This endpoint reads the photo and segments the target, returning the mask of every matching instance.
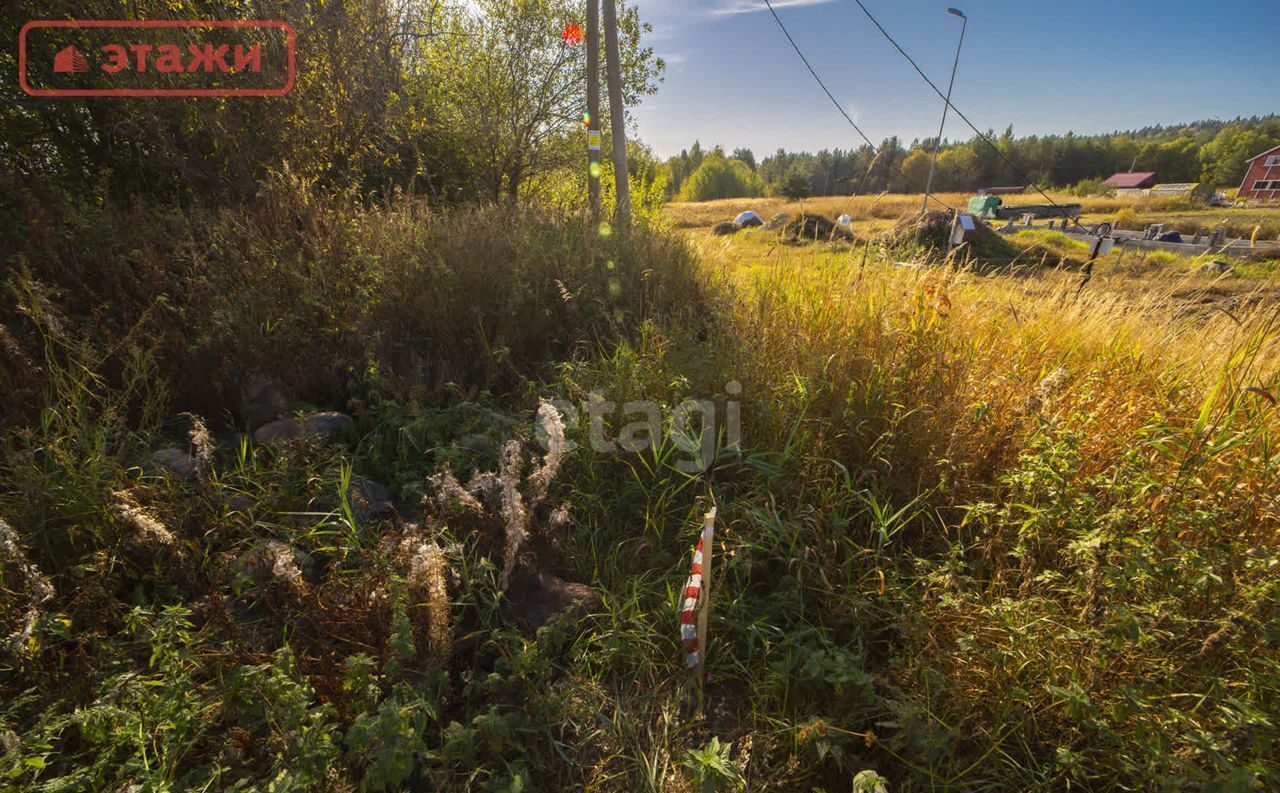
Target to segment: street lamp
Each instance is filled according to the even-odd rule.
[[[947,13],[962,20],[962,27],[950,81],[946,97],[940,126],[930,167],[921,213],[927,212],[931,185],[942,142],[942,136],[945,125],[948,110],[950,106],[950,100],[958,66],[958,62],[967,24],[967,17],[961,10],[949,6]]]

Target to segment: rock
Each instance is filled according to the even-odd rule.
[[[263,375],[254,375],[242,386],[240,408],[241,418],[249,428],[256,428],[276,419],[284,417],[293,401],[281,382],[275,378]]]
[[[1234,274],[1234,268],[1227,262],[1219,260],[1214,260],[1201,266],[1200,270],[1206,273],[1222,275]]]
[[[227,498],[225,502],[226,507],[232,511],[239,512],[249,512],[257,504],[252,497],[242,493],[236,493]]]
[[[355,507],[357,515],[362,519],[368,519],[393,514],[395,510],[389,489],[376,481],[363,477],[354,477],[349,488],[349,496]]]
[[[302,424],[295,419],[279,419],[265,424],[253,432],[253,440],[257,443],[268,444],[300,436],[302,432]]]
[[[790,220],[790,216],[785,213],[778,213],[773,216],[764,228],[767,230],[775,230],[784,226]]]
[[[176,447],[169,447],[154,452],[150,457],[154,465],[176,476],[187,478],[194,476],[197,466],[196,461],[190,454]]]
[[[303,419],[302,431],[304,435],[318,435],[328,438],[354,424],[354,418],[343,413],[330,411],[310,414]]]
[[[509,616],[530,630],[535,630],[550,621],[554,617],[565,612],[589,613],[600,608],[602,604],[602,595],[595,589],[585,584],[570,582],[548,573],[531,573],[520,569],[513,578],[507,596],[505,607]]]
[[[253,439],[256,443],[267,444],[299,437],[316,437],[326,441],[346,428],[354,424],[352,417],[338,412],[318,412],[306,416],[301,419],[279,419],[268,423],[258,428],[253,434]]]
[[[717,224],[712,228],[711,233],[714,236],[721,236],[735,234],[742,228],[731,221],[726,221]]]

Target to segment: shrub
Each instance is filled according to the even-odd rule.
[[[779,187],[781,194],[792,200],[800,200],[811,195],[812,189],[810,169],[799,163],[795,163],[787,170]]]
[[[1077,196],[1113,196],[1115,193],[1114,189],[1109,186],[1104,184],[1104,180],[1100,178],[1092,178],[1082,180],[1078,182],[1067,191],[1071,194]]]
[[[759,177],[744,163],[713,154],[705,158],[702,164],[686,181],[680,190],[680,201],[703,201],[742,197],[756,197],[762,194],[762,184]]]
[[[500,206],[440,212],[412,200],[369,206],[345,194],[318,195],[296,180],[279,180],[263,190],[254,206],[213,211],[120,207],[28,207],[33,232],[20,245],[0,296],[0,385],[13,385],[0,399],[0,422],[30,418],[39,407],[49,370],[43,363],[46,339],[63,361],[71,348],[83,347],[88,359],[103,351],[92,369],[121,384],[127,352],[138,347],[152,350],[162,381],[171,384],[176,406],[208,417],[237,407],[240,384],[255,371],[275,375],[306,401],[341,405],[370,370],[405,394],[438,395],[452,389],[511,391],[576,345],[617,337],[643,320],[700,293],[692,255],[683,240],[640,224],[630,236],[603,234],[582,216],[527,207]],[[104,244],[98,228],[122,230]]]

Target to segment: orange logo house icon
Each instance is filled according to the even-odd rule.
[[[54,54],[54,73],[83,73],[88,71],[88,64],[84,55],[72,44]]]

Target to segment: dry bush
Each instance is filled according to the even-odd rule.
[[[524,448],[520,441],[512,439],[505,444],[501,454],[499,471],[493,472],[474,472],[466,486],[461,485],[448,467],[430,478],[422,506],[430,518],[464,534],[476,533],[501,561],[500,588],[505,591],[523,558],[522,552],[530,539],[536,513],[546,500],[550,484],[566,460],[565,425],[557,410],[545,400],[538,409],[538,421],[547,439],[548,450],[540,461],[535,461],[528,475],[524,475]],[[548,526],[563,522],[566,506],[562,505],[547,514]],[[530,560],[529,566],[536,571],[539,563]]]
[[[322,195],[287,175],[268,183],[252,206],[213,211],[94,207],[27,207],[34,230],[18,250],[20,266],[7,272],[0,298],[0,384],[12,379],[14,387],[0,401],[0,422],[30,419],[43,398],[45,350],[87,345],[105,358],[93,371],[118,384],[128,349],[151,348],[179,406],[207,417],[238,408],[240,386],[254,373],[272,373],[302,399],[318,404],[342,404],[351,384],[371,369],[399,392],[427,398],[453,388],[508,391],[578,344],[613,338],[662,311],[693,312],[704,289],[682,239],[638,227],[628,240],[603,236],[582,217],[524,207],[503,206],[440,212],[408,199],[387,206],[367,205],[346,194]],[[120,229],[105,244],[97,229]]]

